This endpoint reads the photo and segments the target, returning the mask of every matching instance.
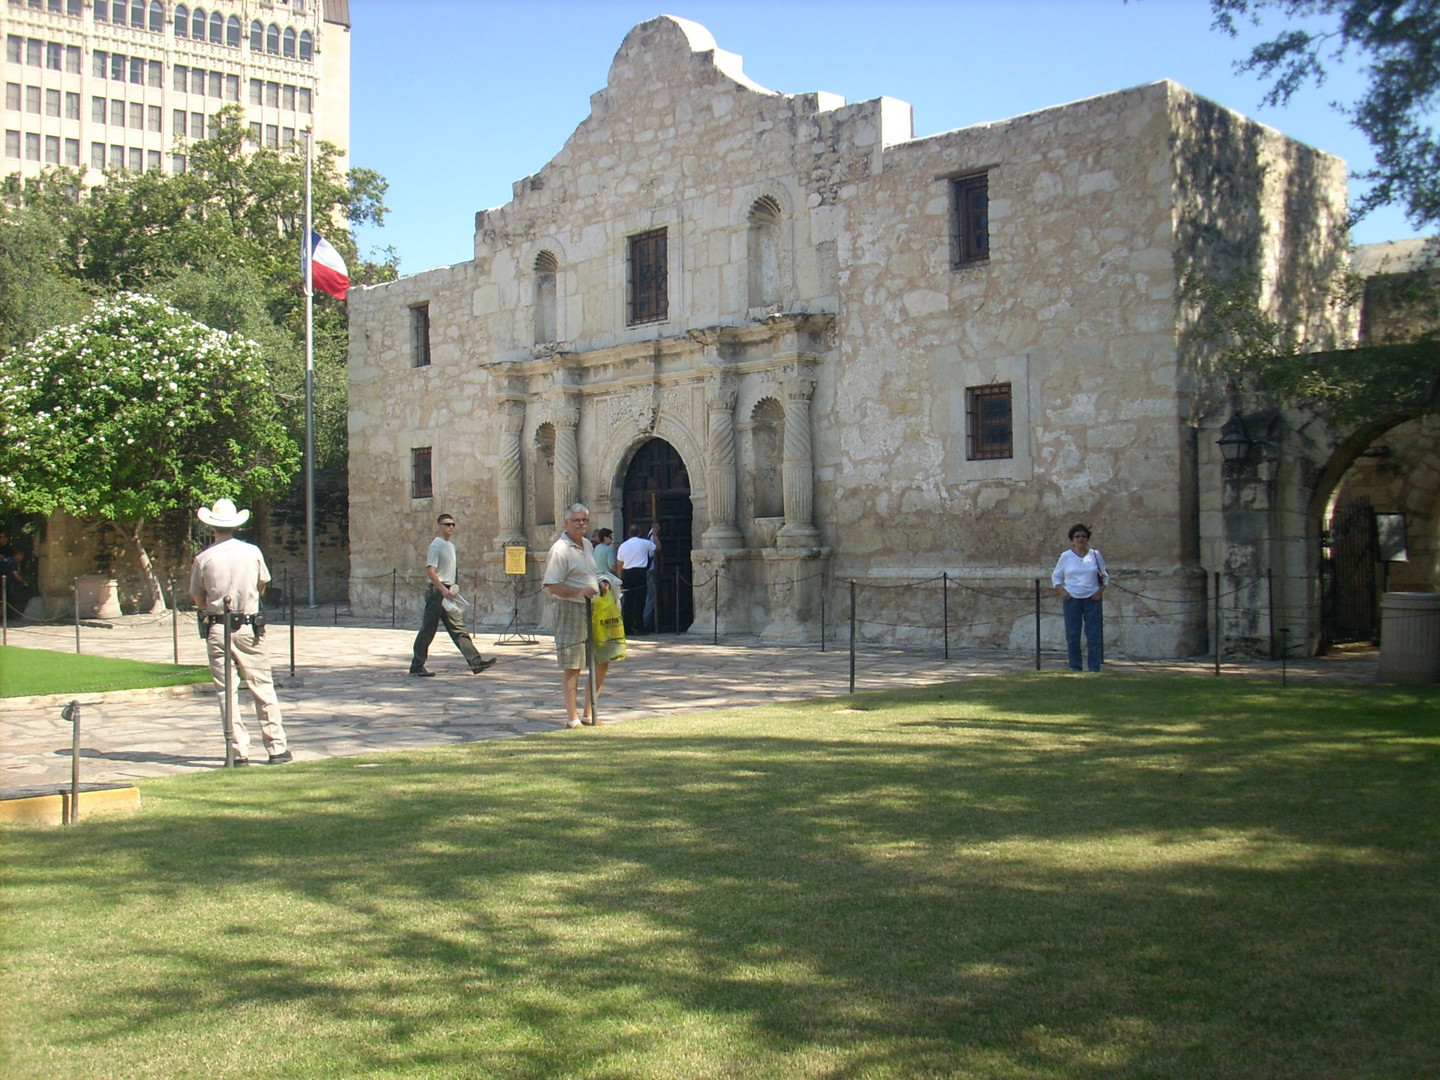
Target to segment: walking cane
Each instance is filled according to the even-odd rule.
[[[231,714],[232,688],[231,621],[230,623],[231,598],[226,596],[223,603],[224,691],[222,702],[222,723],[225,742],[225,768],[232,768],[236,765],[233,744],[233,719]]]
[[[598,715],[596,711],[595,686],[596,676],[596,661],[594,645],[592,599],[586,596],[585,601],[585,647],[588,676],[586,692],[591,722],[598,726]]]

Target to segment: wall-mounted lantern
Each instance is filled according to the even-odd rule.
[[[1237,467],[1260,461],[1274,461],[1279,455],[1281,417],[1276,413],[1253,414],[1247,418],[1236,412],[1222,425],[1220,438],[1216,441],[1226,465]]]

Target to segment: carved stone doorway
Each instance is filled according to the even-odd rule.
[[[693,620],[693,586],[691,560],[693,510],[688,472],[677,451],[666,441],[654,437],[638,449],[627,470],[623,488],[623,532],[626,536],[631,525],[639,526],[642,535],[647,533],[651,525],[658,522],[662,548],[658,555],[656,574],[652,578],[652,588],[656,589],[656,629],[663,633],[678,633],[687,630]]]

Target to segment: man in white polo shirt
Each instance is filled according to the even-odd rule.
[[[544,587],[553,599],[553,630],[557,656],[562,672],[562,683],[567,713],[567,727],[574,728],[595,722],[590,710],[590,698],[598,695],[608,671],[608,662],[596,663],[594,692],[587,694],[581,721],[577,701],[580,670],[586,665],[586,646],[590,633],[586,600],[595,597],[600,591],[591,542],[586,537],[589,521],[588,507],[576,502],[567,509],[563,532],[550,549],[543,580]]]
[[[629,526],[629,536],[620,546],[616,553],[615,567],[623,579],[622,610],[627,637],[644,634],[644,613],[648,588],[648,572],[654,555],[659,549],[658,524],[651,527],[649,537],[641,536],[639,526]]]

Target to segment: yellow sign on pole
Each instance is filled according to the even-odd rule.
[[[504,567],[506,575],[515,575],[524,576],[527,572],[527,548],[523,545],[507,545],[504,549]]]

